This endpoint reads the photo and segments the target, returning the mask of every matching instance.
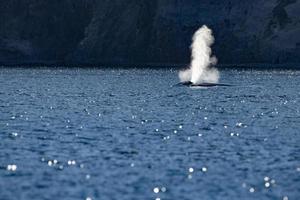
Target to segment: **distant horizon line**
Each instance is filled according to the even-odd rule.
[[[53,67],[60,68],[58,67],[67,68],[129,68],[150,68],[154,69],[169,68],[183,69],[189,66],[189,63],[179,63],[181,64],[175,63],[124,63],[110,62],[88,63],[80,62],[76,63],[70,62],[51,62],[45,61],[47,62],[26,62],[14,63],[16,62],[6,63],[8,62],[2,63],[0,61],[0,68],[21,68],[25,67],[32,68],[49,68]],[[284,63],[280,64],[268,63],[234,63],[230,64],[217,64],[216,67],[220,69],[224,68],[235,69],[233,68],[244,69],[287,69],[285,70],[294,69],[300,69],[300,63]]]

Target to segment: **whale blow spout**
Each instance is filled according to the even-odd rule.
[[[217,58],[212,55],[211,45],[214,43],[214,38],[211,29],[204,25],[196,31],[193,37],[193,41],[191,47],[191,62],[189,68],[185,70],[179,72],[179,78],[182,83],[186,83],[190,82],[194,85],[197,85],[205,83],[218,83],[219,78],[219,74],[218,70],[214,67],[217,62]]]

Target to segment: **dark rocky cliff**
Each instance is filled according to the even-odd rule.
[[[105,63],[114,64],[174,64],[187,63],[189,59],[189,48],[192,34],[201,24],[206,24],[213,29],[216,39],[214,50],[221,64],[229,64],[270,63],[275,64],[300,63],[300,1],[294,0],[226,0],[222,1],[210,0],[77,0],[53,0],[49,1],[27,0],[11,0],[0,3],[0,63],[4,65],[15,64],[89,64],[96,65]]]

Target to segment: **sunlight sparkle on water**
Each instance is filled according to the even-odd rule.
[[[269,188],[270,187],[270,183],[268,182],[266,182],[265,185],[266,188]]]
[[[7,165],[7,170],[10,171],[16,171],[17,169],[17,165],[13,164],[9,164],[11,165]]]
[[[274,185],[276,182],[273,178],[271,181],[271,185],[272,183]]]
[[[48,166],[52,166],[53,164],[51,160],[48,161]]]
[[[91,178],[91,177],[88,173],[85,178],[87,179],[87,180]]]
[[[158,187],[155,187],[153,190],[154,193],[159,193],[159,191],[160,191]]]
[[[76,161],[74,160],[68,160],[67,164],[68,162],[68,165],[75,165],[76,163]]]
[[[206,167],[202,167],[202,172],[207,172],[207,168]]]
[[[14,132],[10,134],[13,136],[16,137],[18,136],[18,133]]]
[[[253,187],[249,189],[250,194],[251,193],[254,193],[255,191],[255,189]]]

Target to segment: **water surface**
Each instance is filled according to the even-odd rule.
[[[233,87],[218,87],[206,89],[173,86],[178,82],[176,70],[157,70],[68,69],[10,69],[2,68],[0,74],[0,198],[5,200],[34,199],[95,200],[115,199],[130,200],[159,199],[163,200],[186,199],[190,200],[203,199],[300,199],[300,71],[261,71],[225,70],[221,71],[221,82],[233,84]]]

